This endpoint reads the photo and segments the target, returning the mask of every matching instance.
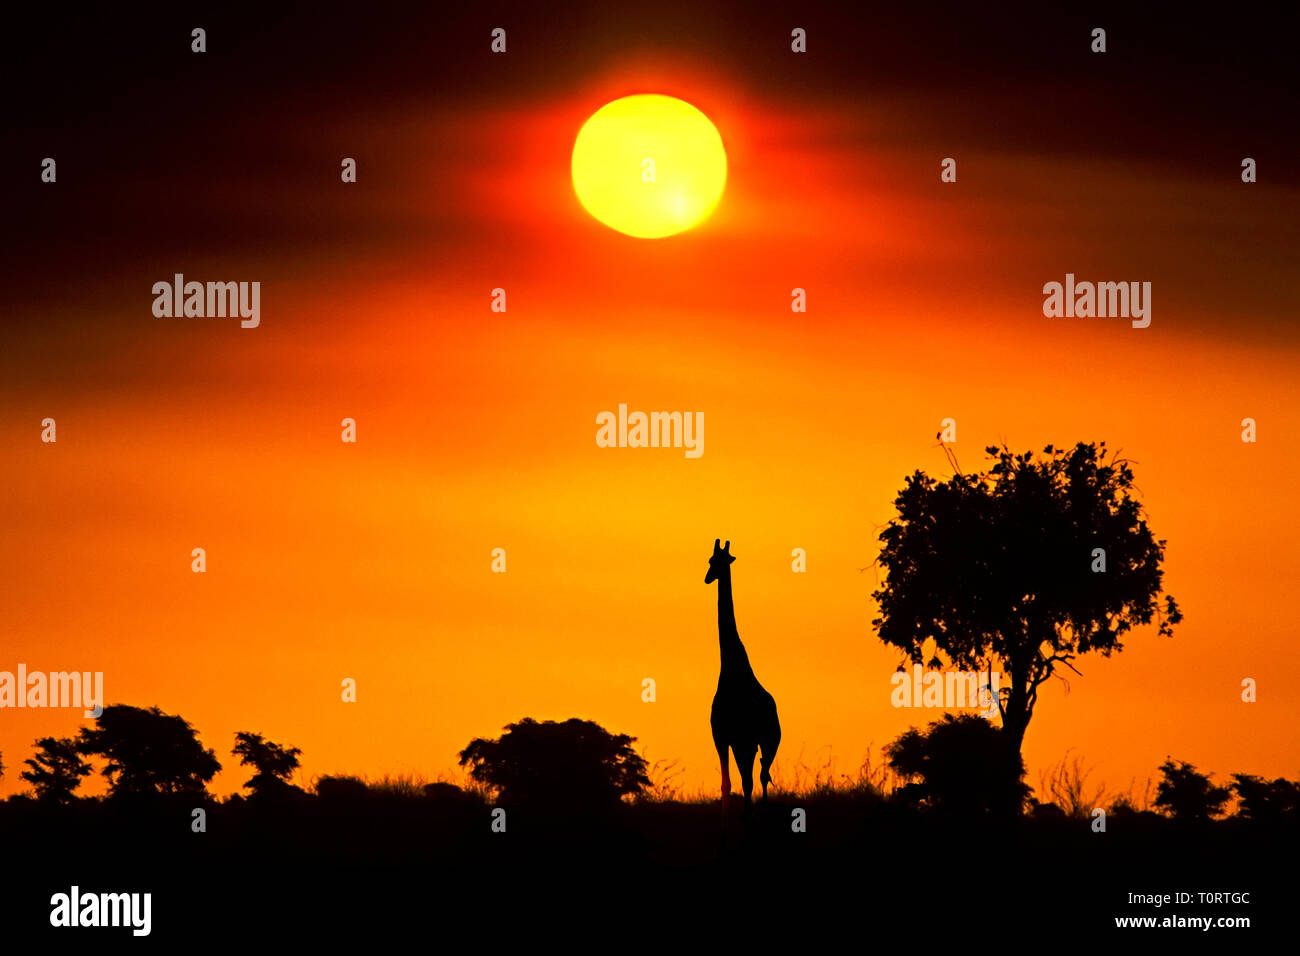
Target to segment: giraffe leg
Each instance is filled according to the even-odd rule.
[[[731,792],[731,783],[729,769],[729,760],[726,747],[723,747],[718,750],[721,769],[721,803],[724,820],[725,821],[727,807]]]
[[[769,694],[770,706],[770,723],[761,745],[760,778],[763,788],[763,802],[767,802],[767,788],[771,781],[770,768],[775,758],[781,739],[781,732],[776,710],[775,701],[771,699]]]
[[[745,806],[745,815],[749,816],[752,812],[753,769],[753,765],[757,750],[757,746],[749,746],[736,753],[738,768],[740,772],[744,794]]]
[[[763,794],[762,799],[765,804],[767,801],[767,794],[768,786],[772,781],[770,773],[770,768],[775,756],[776,746],[764,747],[760,759],[760,781],[762,786]]]

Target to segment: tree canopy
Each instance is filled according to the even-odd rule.
[[[249,732],[238,732],[232,753],[240,758],[241,765],[253,766],[255,773],[244,785],[256,796],[283,791],[291,787],[289,778],[299,765],[300,748],[294,747],[288,748],[264,739],[262,735]]]
[[[37,752],[35,756],[24,761],[30,769],[19,774],[21,778],[32,784],[38,798],[57,803],[70,802],[83,777],[91,773],[93,768],[78,754],[76,739],[70,738],[55,738],[47,736],[36,740]]]
[[[985,450],[994,462],[987,472],[937,480],[918,470],[908,478],[895,500],[897,515],[878,536],[883,546],[876,563],[886,571],[885,583],[873,594],[881,613],[873,622],[882,641],[900,649],[911,662],[963,670],[986,670],[997,664],[1003,675],[999,706],[1008,741],[1019,748],[1036,702],[1039,686],[1084,653],[1095,651],[1105,656],[1122,649],[1124,636],[1134,627],[1158,621],[1158,633],[1168,637],[1182,616],[1172,596],[1160,601],[1165,542],[1153,536],[1136,495],[1130,462],[1106,451],[1102,444],[1077,443],[1069,452],[1048,445],[1041,456],[990,446]]]
[[[1157,787],[1157,793],[1152,805],[1165,811],[1175,819],[1200,821],[1207,820],[1222,813],[1225,805],[1231,794],[1228,788],[1217,786],[1212,783],[1209,776],[1196,770],[1195,766],[1180,760],[1167,759],[1160,767],[1162,778]]]
[[[110,793],[117,795],[157,793],[204,793],[207,784],[221,767],[213,751],[203,747],[191,725],[179,716],[166,714],[156,707],[146,709],[120,704],[105,707],[94,728],[82,728],[77,741],[77,752],[102,756],[107,763],[101,772],[110,781]]]

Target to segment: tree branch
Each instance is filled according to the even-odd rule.
[[[1050,665],[1055,662],[1059,662],[1063,664],[1079,676],[1084,676],[1070,663],[1076,656],[1068,653],[1062,655],[1054,655],[1050,658],[1048,658],[1046,663]]]

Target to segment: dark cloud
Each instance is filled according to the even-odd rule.
[[[846,121],[833,133],[847,149],[879,142],[882,131],[854,119],[882,110],[896,119],[887,133],[897,146],[1143,162],[1207,180],[1232,179],[1243,155],[1255,156],[1269,189],[1297,187],[1295,13],[1269,9],[1201,16],[1182,6],[1089,5],[1064,11],[1003,4],[921,5],[907,11],[872,5],[655,3],[409,5],[317,4],[290,11],[212,3],[187,9],[104,6],[87,12],[29,5],[11,14],[4,44],[7,142],[3,155],[6,267],[11,308],[41,299],[53,276],[169,272],[163,263],[225,254],[316,253],[400,238],[419,226],[390,208],[378,212],[337,196],[334,166],[318,160],[372,147],[366,173],[395,187],[403,174],[401,141],[374,132],[382,118],[414,111],[497,110],[547,103],[627,60],[697,64],[742,89],[750,101],[787,111],[841,109]],[[38,183],[38,163],[47,154],[60,161],[57,191]],[[508,29],[508,56],[488,53],[489,30]],[[1109,53],[1091,54],[1088,34],[1095,25],[1107,29]],[[789,30],[808,29],[810,54],[789,53]],[[208,53],[190,53],[190,29],[206,28]],[[451,155],[459,146],[450,134],[436,151]]]

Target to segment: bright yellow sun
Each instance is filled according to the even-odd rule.
[[[605,105],[588,119],[576,137],[572,158],[572,179],[579,201],[596,219],[627,235],[644,238],[664,237],[689,229],[708,217],[720,200],[726,181],[727,163],[722,140],[715,126],[700,110],[680,99],[656,94],[626,96]]]

